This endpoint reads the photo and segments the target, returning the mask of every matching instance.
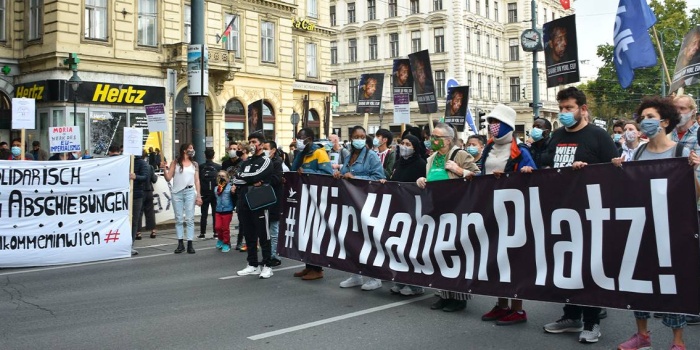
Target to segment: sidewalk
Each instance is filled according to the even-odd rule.
[[[137,250],[145,248],[155,248],[170,245],[177,245],[177,239],[174,220],[161,223],[156,225],[156,238],[151,240],[149,231],[145,231],[141,232],[142,239],[134,241],[134,248]],[[206,237],[207,238],[203,239],[196,238],[200,235],[200,224],[199,217],[195,217],[194,229],[195,247],[197,247],[197,242],[208,241],[213,241],[213,224],[210,214],[205,233]],[[238,228],[239,223],[237,217],[234,213],[230,227],[231,240],[235,242],[239,231]]]

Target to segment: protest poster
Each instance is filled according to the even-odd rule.
[[[123,127],[123,154],[131,154],[137,156],[141,156],[143,152],[143,129],[139,128]]]
[[[700,26],[694,27],[685,35],[678,55],[670,89],[671,91],[675,91],[682,87],[693,85],[700,80]]]
[[[362,74],[360,80],[358,100],[356,111],[358,113],[379,113],[381,108],[384,75],[380,73],[375,74]]]
[[[575,15],[570,15],[545,23],[543,27],[543,38],[545,45],[544,49],[546,73],[547,77],[547,88],[567,84],[574,83],[580,81],[578,62],[577,39]]]
[[[49,153],[54,153],[77,152],[82,151],[81,147],[80,128],[77,126],[58,126],[49,128]]]
[[[464,131],[467,126],[466,116],[467,116],[469,92],[469,86],[454,86],[447,89],[447,100],[444,119],[446,123],[449,123],[456,127],[459,132]]]
[[[148,132],[167,132],[168,128],[167,118],[165,112],[164,104],[160,103],[145,106],[145,109],[147,118]]]
[[[392,71],[392,81],[393,89],[392,94],[393,96],[397,95],[406,94],[409,96],[409,101],[413,101],[413,90],[414,80],[412,72],[410,68],[410,59],[394,59]]]
[[[31,98],[12,98],[12,128],[17,130],[22,129],[28,129],[32,130],[36,128],[35,105],[35,99]]]
[[[410,98],[408,94],[394,94],[394,107],[393,114],[394,120],[392,121],[396,124],[406,124],[410,123]]]
[[[435,88],[429,54],[429,50],[424,50],[415,53],[409,54],[409,58],[414,80],[414,85],[420,113],[426,114],[438,112],[437,102],[435,92]]]
[[[531,174],[515,174],[429,182],[424,190],[413,183],[341,180],[326,176],[286,173],[278,251],[283,256],[308,263],[399,283],[473,294],[634,310],[700,314],[700,245],[698,241],[698,216],[695,204],[694,172],[684,157],[663,160],[628,162],[622,169],[611,164],[588,165],[585,172],[568,168],[539,170]]]
[[[131,253],[131,228],[129,218],[129,175],[130,159],[127,155],[84,161],[24,162],[0,162],[0,268],[67,264],[130,257]]]

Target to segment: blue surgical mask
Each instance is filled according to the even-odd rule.
[[[468,146],[466,149],[466,150],[470,155],[474,156],[478,155],[479,151],[478,147],[474,146]]]
[[[424,144],[426,148],[427,149],[429,150],[431,146],[431,142],[429,140],[425,140],[427,141],[424,141]]]
[[[360,150],[365,147],[366,147],[366,140],[358,139],[353,139],[352,141],[352,145],[354,149]]]
[[[542,129],[534,127],[530,132],[530,135],[534,142],[535,141],[536,142],[542,140],[544,137],[543,133],[545,132]]]
[[[374,147],[378,147],[380,143],[379,142],[378,138],[375,137],[373,140],[373,145]]]
[[[620,141],[622,134],[613,134],[613,141],[617,143],[618,142]]]
[[[12,155],[16,157],[20,156],[21,152],[21,148],[16,146],[12,146],[14,147],[11,147],[11,151]]]
[[[647,118],[647,119],[642,120],[640,124],[641,131],[650,139],[655,137],[659,132],[661,128],[660,125],[660,120]]]
[[[568,128],[572,127],[577,124],[577,122],[572,112],[563,112],[558,114],[558,118],[561,124],[566,127]]]

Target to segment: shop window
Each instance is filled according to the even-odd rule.
[[[90,136],[89,140],[90,144],[89,150],[93,155],[97,156],[101,155],[106,156],[110,145],[121,145],[123,140],[123,129],[127,124],[127,115],[123,112],[97,111],[90,112]]]

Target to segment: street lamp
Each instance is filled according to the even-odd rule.
[[[74,126],[77,126],[77,91],[79,87],[82,83],[82,81],[77,74],[77,69],[73,70],[73,74],[69,80],[67,82],[70,86],[73,92],[73,100],[74,122]]]
[[[293,112],[291,115],[291,123],[293,124],[294,128],[294,134],[293,139],[296,139],[297,131],[298,124],[300,120],[300,117],[298,113],[294,111]]]
[[[672,31],[675,38],[673,42],[674,46],[678,46],[680,44],[678,32],[674,28],[669,27],[658,31],[659,35],[659,42],[661,54],[662,59],[664,56],[663,49],[664,43],[664,39],[663,39],[665,31]],[[661,76],[661,96],[664,97],[666,96],[666,76],[664,73],[664,67],[660,68]]]

